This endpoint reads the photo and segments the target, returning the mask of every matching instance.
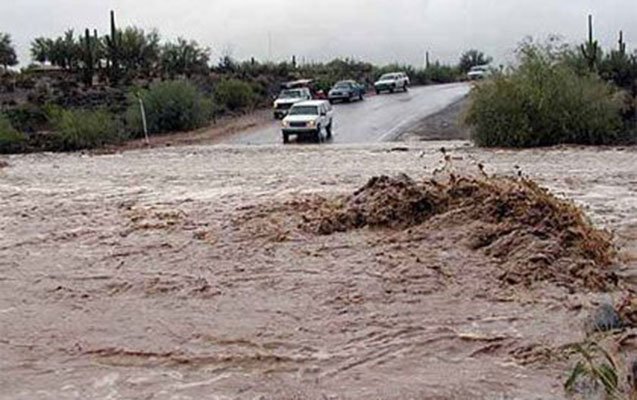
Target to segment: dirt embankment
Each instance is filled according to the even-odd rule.
[[[182,132],[159,135],[150,135],[148,142],[144,139],[138,139],[129,141],[120,145],[108,147],[104,149],[95,150],[94,153],[110,153],[118,151],[164,147],[199,145],[217,143],[224,138],[246,130],[265,125],[271,121],[271,114],[269,109],[261,109],[242,115],[223,116],[209,126],[189,132]]]
[[[403,141],[424,141],[447,140],[469,140],[471,135],[470,128],[462,124],[462,119],[463,115],[469,103],[469,98],[465,97],[439,112],[415,123],[407,128],[403,134],[397,139]]]

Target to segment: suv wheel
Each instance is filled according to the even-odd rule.
[[[316,135],[315,139],[316,143],[321,143],[324,141],[324,137],[323,135],[321,126],[319,125],[317,129]]]
[[[289,135],[284,133],[283,136],[283,142],[284,144],[288,144],[289,142]]]
[[[330,122],[330,124],[326,126],[326,135],[327,139],[331,139],[332,137],[332,126],[333,122]]]

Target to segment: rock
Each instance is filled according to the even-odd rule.
[[[622,329],[624,324],[620,316],[611,304],[602,304],[592,315],[589,321],[590,329],[596,332],[603,332]]]

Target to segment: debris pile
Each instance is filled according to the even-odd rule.
[[[558,198],[529,179],[502,177],[461,177],[451,174],[442,180],[435,178],[417,182],[404,174],[394,177],[382,176],[373,178],[364,186],[350,195],[336,200],[325,200],[322,205],[305,213],[306,226],[317,234],[327,235],[359,229],[403,229],[425,224],[435,216],[438,224],[442,221],[467,227],[468,245],[500,260],[503,266],[502,281],[507,284],[531,284],[537,281],[551,281],[568,286],[579,284],[592,289],[604,289],[615,283],[616,279],[610,270],[615,251],[610,234],[593,226],[579,207],[571,202]]]

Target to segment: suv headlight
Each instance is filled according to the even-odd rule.
[[[289,121],[284,121],[286,120],[282,121],[282,126],[286,128],[288,128],[290,125]]]
[[[314,119],[313,121],[309,121],[307,124],[307,125],[309,128],[313,128],[316,127],[316,122]]]

